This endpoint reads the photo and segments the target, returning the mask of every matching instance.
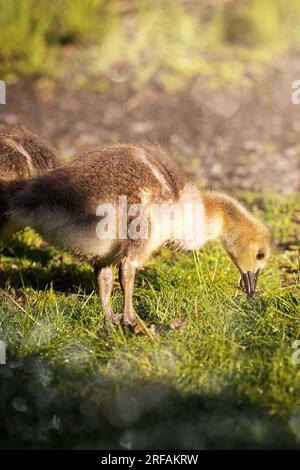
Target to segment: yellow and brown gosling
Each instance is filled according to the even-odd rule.
[[[4,215],[9,206],[10,192],[14,192],[17,186],[23,183],[22,182],[54,168],[58,165],[54,151],[44,140],[37,135],[21,127],[13,127],[4,125],[0,125],[0,241],[7,238],[20,227],[16,225]]]
[[[53,170],[29,182],[14,195],[8,213],[12,221],[20,225],[33,227],[51,244],[74,253],[93,263],[103,308],[108,319],[114,322],[121,316],[125,325],[135,325],[136,319],[132,302],[133,289],[136,269],[142,266],[152,253],[162,245],[170,243],[185,249],[199,249],[205,242],[221,237],[225,248],[240,271],[248,296],[252,295],[255,290],[258,274],[270,256],[271,239],[267,228],[246,211],[238,202],[223,194],[201,191],[194,185],[186,181],[173,161],[159,148],[150,146],[128,145],[101,146],[76,158],[70,163]],[[118,315],[113,314],[110,301],[113,283],[112,265],[119,265],[119,278],[124,296],[123,314]]]

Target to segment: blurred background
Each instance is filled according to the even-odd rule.
[[[0,0],[0,78],[7,83],[7,105],[0,105],[0,123],[22,124],[50,139],[65,158],[102,142],[133,141],[154,141],[166,146],[189,174],[204,186],[232,191],[271,189],[283,192],[298,191],[300,186],[299,167],[300,143],[300,107],[291,103],[292,82],[300,78],[299,50],[300,46],[300,2],[294,0],[127,0]]]

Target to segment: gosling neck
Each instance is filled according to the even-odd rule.
[[[247,213],[245,209],[236,201],[225,194],[213,192],[203,192],[202,197],[204,206],[205,218],[205,224],[207,228],[207,241],[219,238],[228,245],[233,244],[238,237],[241,226],[251,223],[251,215]]]

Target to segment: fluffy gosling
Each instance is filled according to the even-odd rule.
[[[19,227],[6,217],[5,213],[9,206],[10,192],[14,192],[19,185],[24,181],[54,168],[58,165],[55,154],[49,145],[38,136],[21,127],[12,127],[4,125],[0,125],[0,241],[8,238],[13,232],[18,230]]]
[[[32,226],[51,244],[79,255],[94,264],[96,277],[103,309],[109,321],[116,322],[121,316],[125,325],[136,325],[136,319],[132,302],[133,289],[136,269],[142,266],[152,253],[164,244],[172,244],[183,249],[199,249],[205,242],[221,237],[225,248],[240,271],[246,291],[249,296],[254,294],[259,272],[264,266],[270,255],[271,238],[267,228],[246,211],[238,202],[223,194],[201,191],[194,185],[186,181],[175,164],[159,147],[128,145],[101,146],[82,155],[71,162],[34,179],[14,194],[8,214],[12,221],[22,226]],[[123,313],[116,316],[112,310],[110,300],[113,283],[113,267],[116,263],[119,267],[119,278],[124,296]],[[126,209],[122,209],[126,201]]]

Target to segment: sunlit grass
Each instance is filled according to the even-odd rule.
[[[0,374],[7,379],[1,389],[5,421],[12,415],[14,424],[10,430],[14,442],[24,442],[24,432],[29,426],[32,437],[28,440],[43,446],[52,435],[49,430],[41,430],[41,420],[50,422],[53,415],[61,416],[64,426],[61,438],[64,445],[72,446],[73,438],[81,446],[91,445],[91,438],[85,436],[91,426],[102,445],[108,439],[109,445],[119,446],[124,432],[130,434],[134,446],[159,447],[166,439],[164,431],[155,431],[157,426],[187,426],[187,436],[169,435],[170,447],[182,446],[227,447],[296,446],[298,424],[300,367],[292,362],[293,343],[300,335],[299,228],[299,196],[278,196],[266,193],[264,199],[254,194],[243,195],[245,202],[270,225],[281,248],[276,250],[267,268],[262,272],[259,284],[259,295],[250,302],[237,287],[238,273],[218,242],[195,253],[171,253],[166,249],[161,250],[149,263],[146,269],[138,273],[134,298],[136,311],[147,326],[156,325],[156,335],[138,337],[129,331],[107,325],[96,294],[92,269],[66,255],[44,246],[30,231],[18,236],[2,250],[1,277],[7,288],[1,292],[0,337],[7,345],[8,365],[0,367]],[[22,413],[11,405],[15,396],[24,399],[30,411]],[[119,287],[113,295],[113,306],[116,311],[121,310],[121,295]],[[89,414],[82,414],[81,406],[97,407]],[[141,442],[133,431],[137,428],[143,429]],[[228,435],[225,422],[231,422],[232,433]],[[102,436],[103,427],[111,431]],[[170,417],[162,419],[167,409]],[[191,424],[197,415],[198,422]],[[204,418],[205,426],[199,426]]]
[[[199,75],[213,84],[218,80],[227,84],[235,84],[243,78],[243,57],[257,65],[273,57],[275,52],[285,50],[289,47],[296,48],[299,41],[299,27],[300,9],[297,0],[287,2],[268,0],[221,2],[197,2],[190,4],[181,0],[150,1],[92,0],[57,0],[50,2],[43,0],[17,0],[9,2],[0,0],[0,72],[2,77],[12,81],[21,75],[48,75],[56,77],[63,74],[62,46],[75,45],[83,56],[82,65],[90,77],[83,77],[79,66],[77,81],[94,78],[93,88],[104,90],[102,81],[108,78],[114,81],[129,80],[132,86],[139,87],[151,80],[169,91],[181,90],[189,80]]]

